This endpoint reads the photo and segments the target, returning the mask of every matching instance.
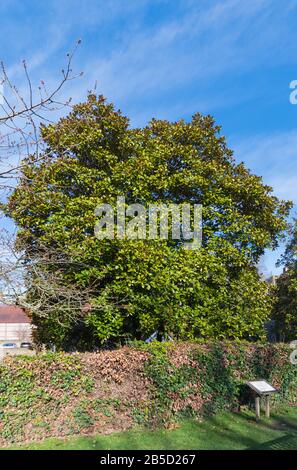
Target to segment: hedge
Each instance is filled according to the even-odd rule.
[[[292,365],[289,360],[290,349],[284,344],[262,344],[238,342],[220,342],[208,344],[190,343],[135,343],[116,350],[93,353],[48,353],[29,356],[8,357],[0,365],[0,443],[2,447],[15,442],[27,442],[48,437],[76,434],[106,433],[123,430],[139,425],[155,426],[166,425],[183,416],[203,416],[226,410],[239,411],[241,407],[252,405],[245,381],[264,377],[281,391],[274,399],[274,407],[284,404],[297,404],[297,366]]]

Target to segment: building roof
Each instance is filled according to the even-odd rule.
[[[3,323],[30,323],[30,320],[22,308],[16,306],[10,305],[0,305],[0,324]]]

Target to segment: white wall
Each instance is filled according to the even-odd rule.
[[[0,323],[0,342],[4,342],[8,341],[17,343],[18,345],[22,342],[26,342],[31,341],[31,336],[32,328],[30,323]]]

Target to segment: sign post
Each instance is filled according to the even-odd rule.
[[[253,391],[255,395],[255,404],[256,420],[259,421],[260,419],[260,401],[262,397],[265,399],[265,414],[267,418],[270,418],[270,395],[273,393],[278,393],[278,390],[275,388],[265,380],[256,380],[254,381],[247,382],[247,384]]]
[[[255,397],[255,406],[256,416],[256,420],[259,421],[260,419],[260,398],[257,394]]]
[[[266,397],[265,409],[265,413],[267,418],[270,418],[270,398],[268,394]]]

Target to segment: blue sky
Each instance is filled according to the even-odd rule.
[[[15,81],[22,80],[20,61],[26,57],[33,80],[44,79],[51,86],[58,78],[59,70],[64,64],[65,53],[72,48],[78,37],[83,41],[75,57],[75,70],[84,72],[83,77],[72,82],[65,91],[75,102],[84,98],[97,81],[97,89],[130,117],[132,125],[143,125],[153,117],[175,120],[183,117],[189,119],[194,112],[211,113],[222,126],[224,134],[238,161],[244,161],[252,171],[263,176],[264,182],[272,185],[277,196],[297,202],[297,106],[289,102],[289,83],[297,77],[296,37],[297,33],[297,0],[229,0],[223,1],[195,0],[50,0],[43,2],[32,0],[0,0],[0,56]],[[263,262],[266,273],[277,272],[274,265],[280,250],[275,254],[267,253]]]

